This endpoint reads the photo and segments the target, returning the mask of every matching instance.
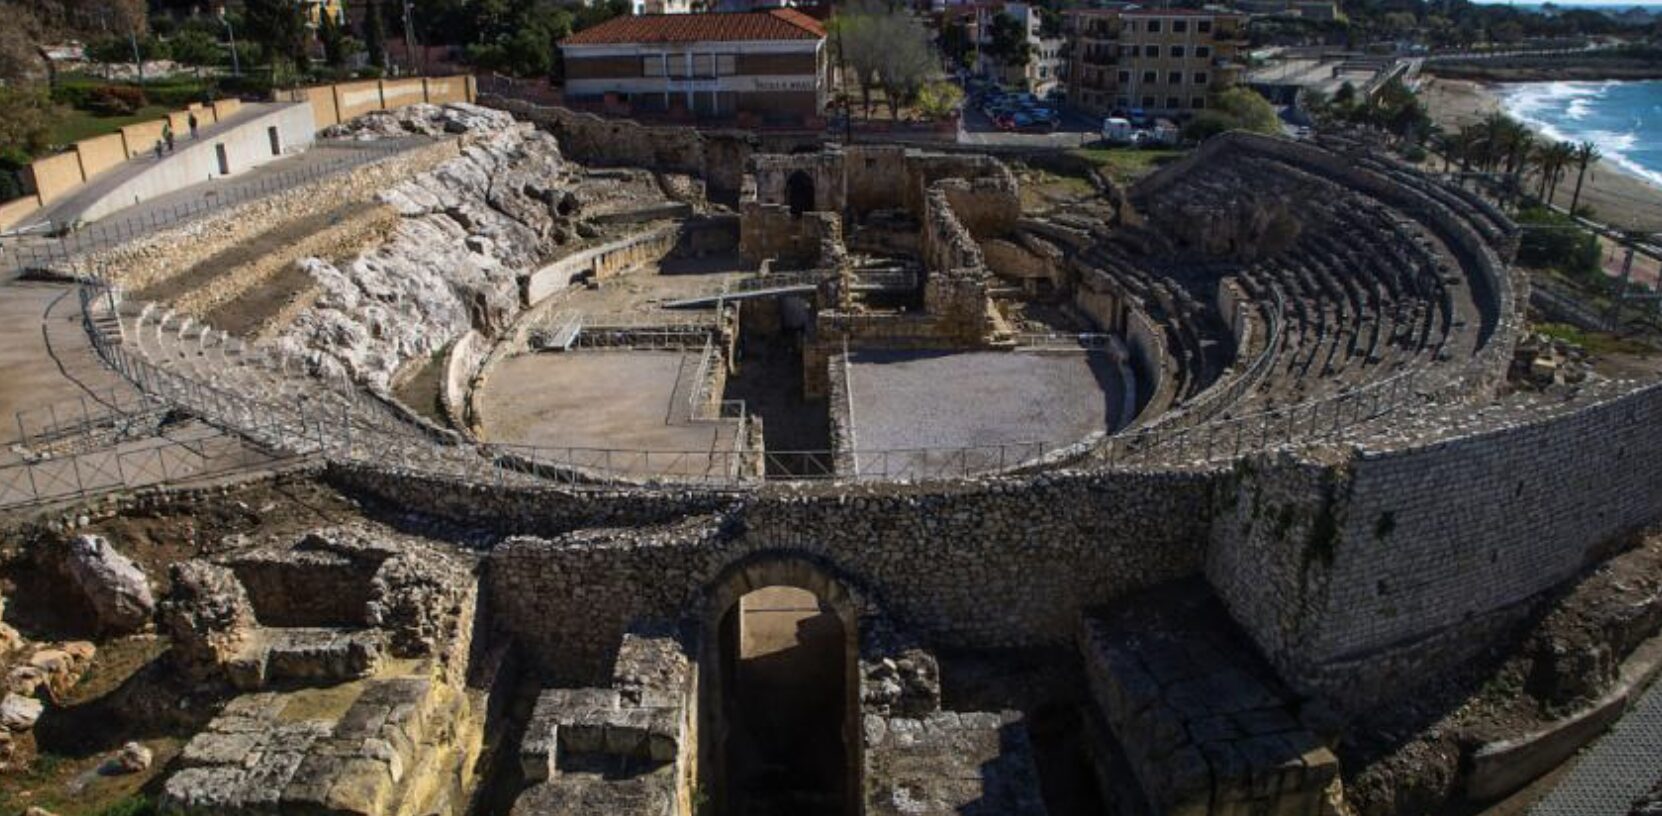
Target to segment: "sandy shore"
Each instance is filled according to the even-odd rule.
[[[1611,162],[1600,162],[1591,169],[1581,195],[1581,204],[1592,208],[1596,219],[1624,229],[1662,232],[1662,187],[1628,172]],[[1435,122],[1446,130],[1456,130],[1502,109],[1496,86],[1465,80],[1428,78],[1420,92]],[[1560,184],[1553,203],[1565,207],[1569,206],[1574,188],[1573,174]]]

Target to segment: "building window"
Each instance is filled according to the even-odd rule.
[[[730,54],[717,55],[717,74],[724,76],[732,75],[736,73],[736,55]]]
[[[1147,21],[1147,33],[1159,33],[1161,30],[1161,21],[1156,19]]]
[[[1168,97],[1166,101],[1167,102],[1166,109],[1174,110],[1181,107],[1181,103],[1178,97]]]
[[[1197,110],[1201,110],[1205,108],[1205,97],[1196,96],[1191,101],[1191,108]]]
[[[1208,46],[1196,46],[1195,51],[1195,56],[1199,58],[1207,58],[1211,56],[1211,48]]]
[[[1210,20],[1201,20],[1196,22],[1196,31],[1199,33],[1210,33],[1212,29],[1212,24]]]
[[[1170,56],[1174,58],[1181,58],[1185,56],[1185,48],[1182,46],[1170,46]]]
[[[1172,33],[1186,33],[1187,29],[1187,21],[1183,20],[1174,20],[1172,24]]]
[[[1126,70],[1122,70],[1118,72],[1118,82],[1123,85],[1127,85],[1131,83],[1131,72]]]
[[[1144,55],[1147,57],[1158,58],[1160,54],[1160,49],[1158,45],[1148,45],[1144,47]]]
[[[651,77],[661,77],[665,75],[665,68],[664,57],[661,55],[643,57],[642,72],[642,76]]]
[[[705,54],[695,54],[692,58],[692,76],[697,77],[714,77],[714,60],[713,55]]]
[[[1142,99],[1142,108],[1153,108],[1155,105],[1155,97],[1151,96],[1144,96]]]
[[[1193,81],[1195,85],[1203,86],[1207,84],[1209,78],[1207,72],[1195,72],[1193,76]]]
[[[1142,82],[1150,84],[1157,82],[1157,72],[1153,71],[1144,71],[1142,77]]]
[[[1130,33],[1135,33],[1138,31],[1137,22],[1134,20],[1129,20],[1124,23],[1124,30]]]
[[[1123,109],[1130,107],[1130,97],[1116,97],[1116,106]]]
[[[1183,75],[1181,71],[1172,71],[1168,73],[1167,83],[1174,86],[1178,86],[1182,84],[1183,79]]]

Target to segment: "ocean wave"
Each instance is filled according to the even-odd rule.
[[[1662,186],[1662,152],[1655,147],[1662,142],[1662,118],[1641,115],[1661,107],[1651,99],[1662,99],[1662,82],[1627,83],[1615,81],[1531,83],[1513,85],[1500,93],[1503,110],[1547,139],[1574,142],[1591,142],[1599,148],[1604,162]]]

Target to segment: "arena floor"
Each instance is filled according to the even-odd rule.
[[[1094,432],[1114,430],[1128,418],[1120,416],[1125,388],[1120,370],[1105,354],[1078,352],[961,352],[861,351],[850,354],[850,408],[856,447],[861,451],[992,446],[1016,443],[1042,443],[1046,450],[1067,446]]]
[[[686,397],[676,389],[683,368],[692,369],[696,355],[670,351],[594,351],[528,354],[508,358],[499,365],[476,400],[481,410],[484,440],[548,448],[577,448],[588,452],[616,450],[609,460],[614,470],[640,474],[700,472],[711,466],[709,453],[715,451],[721,460],[733,447],[733,422],[685,422],[686,410],[674,411],[674,401]],[[650,461],[624,452],[644,450],[654,451]],[[677,463],[676,454],[703,454]],[[548,456],[563,455],[550,450]]]

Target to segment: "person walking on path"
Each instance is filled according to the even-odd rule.
[[[191,139],[194,141],[198,138],[198,121],[196,116],[193,112],[188,115],[188,125]]]
[[[161,139],[157,139],[154,144],[154,150],[155,156],[158,161],[163,157],[164,145],[163,141]]]
[[[162,136],[166,143],[168,153],[174,152],[175,140],[174,134],[170,121],[164,123],[162,131]]]

